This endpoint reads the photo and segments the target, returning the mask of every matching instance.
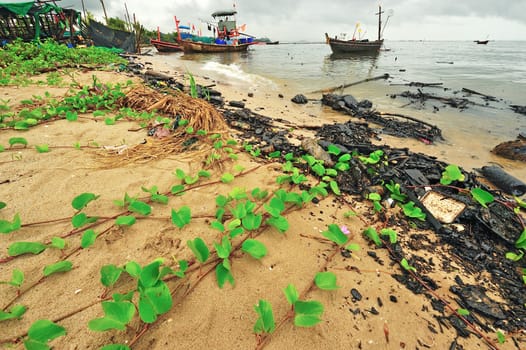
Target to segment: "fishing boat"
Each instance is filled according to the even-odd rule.
[[[482,44],[484,45],[488,44],[489,40],[475,40],[474,42],[478,44]]]
[[[353,34],[353,38],[350,40],[343,40],[336,37],[332,38],[325,32],[326,43],[329,44],[331,49],[334,54],[373,53],[378,53],[383,43],[382,34],[382,13],[381,6],[379,6],[378,17],[378,36],[377,40],[371,41],[367,39],[356,39]]]
[[[178,44],[174,42],[170,42],[153,39],[150,39],[150,43],[156,48],[158,52],[168,53],[173,52],[178,52],[183,51],[182,47]]]
[[[150,39],[150,44],[154,46],[157,50],[159,52],[166,53],[183,51],[183,49],[178,43],[174,42],[165,41],[161,40],[160,31],[159,27],[157,30],[157,39]]]
[[[236,22],[235,16],[238,12],[234,10],[229,10],[225,11],[216,11],[211,15],[215,20],[219,19],[217,23],[208,23],[209,27],[213,27],[215,35],[214,37],[204,37],[196,36],[184,39],[179,34],[179,20],[175,18],[178,35],[178,43],[183,49],[184,53],[210,53],[233,52],[240,52],[247,51],[248,47],[254,44],[253,36],[248,35],[240,32]]]

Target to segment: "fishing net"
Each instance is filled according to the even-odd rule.
[[[224,141],[229,136],[228,127],[221,113],[205,100],[193,98],[182,92],[171,90],[168,94],[143,86],[139,86],[129,91],[120,102],[121,107],[127,107],[139,112],[154,112],[164,118],[162,124],[148,125],[148,136],[145,143],[136,145],[132,147],[124,147],[106,148],[103,153],[109,161],[109,165],[115,166],[138,163],[142,163],[157,159],[161,159],[172,154],[178,154],[178,159],[194,159],[222,151],[214,148],[218,141]],[[162,131],[164,137],[156,137],[156,128]]]

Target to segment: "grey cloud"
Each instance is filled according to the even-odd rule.
[[[280,40],[323,40],[323,33],[352,32],[356,22],[360,22],[367,31],[368,38],[375,35],[377,19],[376,15],[378,2],[367,0],[269,0],[265,1],[240,0],[236,1],[238,12],[238,22],[247,24],[247,31],[257,36],[268,36]],[[452,28],[448,30],[452,17],[460,27],[463,20],[479,25],[481,35],[491,34],[492,28],[488,28],[486,20],[497,18],[500,26],[514,25],[524,29],[523,33],[509,32],[510,39],[526,40],[526,0],[516,0],[497,1],[489,0],[385,0],[381,2],[384,10],[393,9],[395,14],[390,20],[385,33],[388,39],[455,39],[454,33],[463,33],[467,31]],[[173,15],[177,15],[185,23],[189,21],[198,25],[200,19],[211,20],[210,14],[215,10],[231,8],[233,0],[217,0],[213,1],[195,0],[126,0],[130,14],[135,13],[137,20],[149,29],[154,29],[159,25],[163,31],[174,31]],[[105,0],[108,15],[122,17],[124,13],[124,2],[120,0]],[[84,0],[87,10],[102,18],[101,0]],[[62,7],[71,5],[80,10],[81,0],[65,0],[58,2]],[[478,32],[473,28],[472,33]]]

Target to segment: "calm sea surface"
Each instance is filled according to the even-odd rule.
[[[442,128],[447,145],[438,151],[443,155],[450,153],[464,153],[466,159],[472,159],[471,166],[481,166],[490,161],[498,161],[522,176],[526,174],[525,166],[516,162],[507,162],[487,154],[491,148],[500,142],[514,139],[520,131],[526,131],[526,116],[511,112],[510,105],[526,105],[526,41],[490,41],[488,45],[479,45],[470,41],[386,41],[382,50],[377,56],[335,57],[331,54],[330,47],[324,43],[306,44],[253,45],[246,53],[212,54],[163,54],[167,62],[195,74],[202,75],[231,84],[247,91],[273,91],[284,94],[286,98],[302,93],[311,98],[321,98],[321,93],[311,93],[314,91],[342,85],[388,73],[390,78],[363,83],[344,90],[358,99],[369,99],[379,111],[406,114],[432,123]],[[424,92],[446,97],[465,97],[459,90],[466,88],[498,98],[499,102],[484,106],[474,106],[462,111],[446,106],[438,100],[428,100],[424,106],[417,104],[406,105],[411,101],[399,97],[391,98],[393,94],[408,90],[417,91],[405,85],[411,82],[442,83],[439,88],[423,88]],[[471,100],[482,105],[487,103],[475,95]],[[433,111],[433,105],[440,111]],[[322,109],[319,117],[323,117]]]

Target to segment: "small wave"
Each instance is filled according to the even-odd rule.
[[[239,65],[235,64],[229,64],[227,65],[216,62],[208,62],[201,68],[205,71],[209,71],[216,74],[222,78],[228,78],[230,83],[238,83],[242,85],[248,83],[252,88],[257,87],[275,87],[275,83],[271,80],[261,76],[255,74],[251,74],[243,71]]]

